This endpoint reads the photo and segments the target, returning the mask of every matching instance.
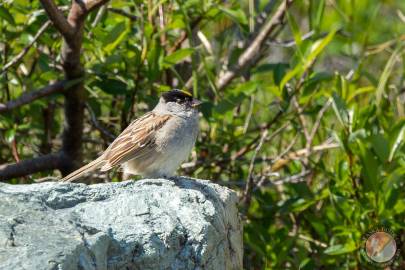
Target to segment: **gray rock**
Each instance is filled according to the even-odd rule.
[[[84,269],[88,270],[119,269],[242,269],[242,228],[238,215],[236,194],[231,190],[203,180],[180,178],[174,180],[158,179],[91,185],[64,183],[46,183],[27,185],[0,184],[0,269],[16,270],[21,269],[35,270],[48,269]]]

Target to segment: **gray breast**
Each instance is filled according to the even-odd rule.
[[[158,150],[162,151],[173,150],[182,150],[182,148],[186,148],[191,150],[194,144],[199,131],[198,124],[198,115],[194,115],[186,118],[175,116],[168,121],[165,125],[158,133],[156,137],[156,143]]]

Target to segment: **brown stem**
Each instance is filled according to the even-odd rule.
[[[73,36],[74,30],[70,24],[68,22],[64,16],[61,10],[58,9],[58,8],[53,1],[54,0],[40,0],[42,5],[55,27],[64,37],[68,38]]]
[[[4,104],[0,104],[0,113],[12,110],[23,105],[30,103],[37,99],[59,92],[61,92],[67,87],[65,87],[67,83],[66,81],[61,81],[54,83],[47,86],[41,89],[23,93],[18,99],[12,100]]]
[[[229,84],[240,72],[243,69],[250,65],[253,59],[259,54],[261,49],[264,45],[265,41],[277,27],[279,25],[283,23],[283,19],[286,12],[288,8],[293,2],[293,0],[284,0],[280,5],[275,13],[270,20],[261,27],[252,40],[247,43],[244,51],[239,58],[238,63],[233,67],[227,71],[218,79],[217,83],[217,89],[221,90]]]
[[[32,159],[22,160],[17,163],[0,165],[0,181],[4,181],[13,178],[25,176],[34,173],[42,171],[57,169],[64,166],[70,162],[63,155],[59,153],[54,153],[56,154],[51,154],[38,157]]]
[[[40,148],[41,153],[45,154],[49,154],[51,152],[52,148],[52,143],[51,145],[52,137],[52,128],[54,113],[55,107],[55,103],[51,101],[52,102],[48,102],[48,106],[42,110],[44,130],[44,134],[42,140],[42,142]]]

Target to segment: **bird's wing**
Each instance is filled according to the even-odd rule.
[[[154,150],[155,145],[156,133],[172,116],[166,114],[164,115],[160,115],[153,112],[149,112],[140,118],[131,123],[114,141],[103,154],[103,160],[105,161],[105,165],[100,169],[104,171],[108,170],[129,160],[141,157]]]

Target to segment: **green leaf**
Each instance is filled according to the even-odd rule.
[[[122,95],[126,94],[127,90],[127,85],[123,82],[119,80],[115,79],[105,79],[98,81],[93,85],[95,85],[105,92],[112,95]]]
[[[256,91],[258,86],[258,82],[253,80],[252,81],[248,81],[244,83],[239,84],[232,92],[234,93],[232,94],[238,95],[238,94],[242,93],[247,96],[251,95],[252,94]]]
[[[311,47],[311,51],[308,56],[305,57],[302,62],[297,64],[294,69],[288,72],[284,77],[280,84],[280,89],[283,89],[288,82],[293,78],[296,76],[299,77],[310,67],[315,59],[332,40],[337,30],[338,29],[333,29],[326,37],[313,43]]]
[[[244,100],[245,100],[246,96],[242,94],[238,94],[240,95],[232,95],[221,100],[215,107],[215,113],[222,115],[227,114],[225,113],[229,112],[235,108],[238,104]]]
[[[345,127],[347,127],[349,123],[349,113],[347,109],[346,105],[343,99],[340,98],[340,95],[339,97],[335,91],[332,95],[333,101],[333,107],[337,117],[341,124]]]
[[[125,30],[126,29],[126,25],[124,21],[115,25],[109,32],[105,37],[102,42],[104,46],[106,46],[112,43],[116,42],[116,41],[119,37]]]
[[[120,22],[122,23],[117,24],[110,32],[104,40],[103,44],[105,45],[104,50],[109,53],[110,53],[123,41],[130,31],[130,29],[126,26],[125,22]]]
[[[390,133],[389,138],[389,148],[390,150],[388,160],[391,162],[394,156],[395,152],[403,141],[403,139],[405,131],[405,119],[403,119],[393,127]]]
[[[323,17],[325,6],[325,0],[318,0],[317,3],[318,8],[315,15],[316,15],[314,22],[314,27],[318,29],[321,27],[321,24]]]
[[[343,245],[341,244],[334,245],[327,248],[324,252],[325,254],[332,255],[339,255],[349,253],[354,251],[357,249],[356,245],[352,242],[350,242]]]
[[[12,143],[14,139],[16,134],[16,130],[14,129],[10,129],[6,131],[5,134],[5,139],[7,143]]]
[[[0,7],[0,17],[7,21],[9,23],[14,26],[15,24],[14,18],[13,17],[10,13],[5,7],[1,6]]]
[[[358,139],[358,144],[360,151],[360,157],[362,165],[362,169],[361,170],[364,180],[364,184],[365,189],[370,191],[377,192],[379,187],[378,179],[379,173],[379,165],[376,158],[375,157],[371,151],[359,140]]]
[[[301,270],[309,270],[316,269],[316,266],[313,260],[309,258],[305,258],[300,264],[298,269]]]
[[[399,56],[402,52],[402,42],[394,51],[388,61],[380,77],[376,93],[376,101],[377,105],[379,105],[381,101],[383,95],[385,91],[385,87],[388,81],[388,79],[392,72],[395,64],[400,57]]]
[[[299,27],[295,19],[291,14],[290,12],[287,12],[287,16],[288,22],[294,37],[296,43],[298,49],[301,45],[302,43],[302,37],[300,32]],[[299,52],[301,53],[300,50]]]
[[[187,57],[191,55],[194,51],[194,49],[192,48],[184,48],[186,49],[182,49],[178,50],[171,54],[165,57],[163,61],[163,66],[167,68],[180,62]]]
[[[405,212],[405,200],[401,200],[397,201],[397,202],[394,207],[394,210],[396,214],[403,214],[401,213]]]
[[[313,44],[311,48],[311,52],[304,63],[304,70],[306,70],[312,63],[315,59],[325,48],[332,40],[335,35],[337,30],[339,29],[335,28],[333,29],[332,29],[326,37],[320,40],[318,40]]]
[[[275,84],[279,85],[280,84],[282,80],[285,75],[286,71],[289,66],[288,64],[282,63],[277,63],[275,67],[273,75]]]
[[[350,93],[347,99],[347,102],[349,102],[355,98],[357,96],[361,94],[362,94],[374,91],[375,89],[375,87],[371,86],[365,86],[367,87],[362,87],[357,89]]]
[[[230,9],[223,7],[219,7],[219,9],[232,19],[235,22],[244,26],[248,25],[248,20],[244,12],[240,9],[234,10],[235,9]]]
[[[389,155],[389,146],[388,142],[384,137],[382,134],[376,134],[371,137],[371,141],[373,149],[382,163],[386,161],[388,159]]]
[[[305,86],[308,87],[314,84],[319,84],[320,82],[329,81],[333,79],[333,74],[326,72],[315,72],[311,74],[306,82],[305,81]]]
[[[313,91],[318,88],[315,87],[322,85],[321,84],[322,82],[326,82],[332,80],[334,75],[326,72],[315,72],[311,74],[305,82],[303,86],[304,87],[302,95],[304,97],[306,97],[314,93]],[[318,93],[320,92],[315,92]]]
[[[150,81],[155,81],[160,75],[161,70],[160,68],[160,64],[159,64],[163,56],[163,51],[160,42],[155,41],[155,39],[153,39],[150,45],[150,49],[147,52],[147,64],[148,69],[147,76]]]
[[[302,198],[301,198],[297,200],[292,204],[292,208],[291,211],[296,212],[301,212],[308,208],[309,207],[316,203],[316,200],[306,200]]]
[[[385,201],[385,209],[389,209],[389,210],[393,209],[398,201],[399,195],[400,197],[400,192],[398,188],[393,188],[395,187],[391,188],[390,188],[385,196],[386,200]]]
[[[325,224],[323,224],[321,220],[316,219],[315,215],[314,217],[313,215],[312,218],[308,218],[308,220],[311,225],[315,230],[319,236],[324,237],[327,235],[326,230]]]

